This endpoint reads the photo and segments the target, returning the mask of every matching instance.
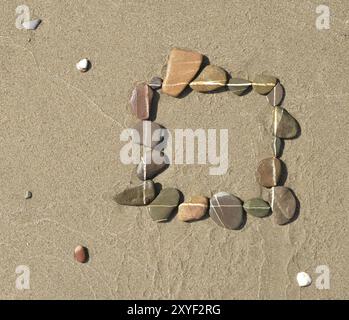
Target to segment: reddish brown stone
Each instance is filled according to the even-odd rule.
[[[256,177],[259,184],[265,187],[272,187],[276,186],[279,180],[281,175],[282,165],[281,160],[273,157],[272,158],[268,158],[261,161],[258,166],[257,171]]]
[[[136,85],[135,89],[133,90],[132,95],[130,100],[132,112],[137,118],[141,120],[145,120],[149,118],[152,99],[153,97],[153,91],[148,85],[144,83],[141,83]]]
[[[81,263],[86,263],[88,260],[88,252],[87,248],[80,245],[79,245],[75,248],[74,252],[74,256],[75,260]]]
[[[181,93],[195,76],[199,70],[203,60],[203,55],[198,52],[194,51],[187,50],[175,48],[170,51],[170,53],[167,65],[167,72],[162,87],[162,92],[166,94],[171,96],[176,97]]]

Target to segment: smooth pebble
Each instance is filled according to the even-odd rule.
[[[299,286],[302,287],[306,287],[311,285],[312,281],[310,275],[305,272],[299,272],[296,278]]]
[[[75,248],[74,252],[74,256],[75,260],[81,263],[85,263],[87,262],[89,257],[88,253],[88,249],[87,248],[80,245],[79,245]]]
[[[270,158],[263,159],[258,165],[256,176],[258,183],[263,186],[269,188],[277,185],[280,179],[281,175],[282,167],[282,163],[279,159],[274,157],[270,157]]]
[[[286,187],[278,186],[279,187],[274,187],[270,190],[269,197],[269,201],[273,214],[273,218],[275,223],[279,225],[283,225],[289,223],[294,217],[296,212],[297,204],[296,199],[294,195],[291,190]]]
[[[167,221],[170,217],[172,213],[178,206],[180,198],[180,195],[178,190],[174,188],[164,188],[159,194],[156,198],[147,208],[150,215],[153,220],[157,222],[162,222]]]
[[[121,205],[136,206],[141,206],[148,205],[152,201],[153,201],[156,195],[155,188],[154,184],[152,180],[147,180],[135,186],[128,187],[123,191],[117,194],[114,199],[117,203]]]
[[[193,196],[189,198],[189,200],[179,205],[178,213],[177,218],[178,216],[178,220],[186,222],[191,221],[198,220],[202,218],[206,213],[208,208],[208,198],[203,196]]]
[[[220,67],[213,65],[209,65],[204,68],[194,80],[190,83],[190,87],[195,91],[200,92],[208,92],[213,91],[225,86],[227,81],[227,74],[225,70]]]
[[[270,212],[270,208],[269,204],[262,199],[258,198],[254,198],[247,201],[243,204],[243,207],[247,213],[252,215],[256,217],[260,217],[260,218],[268,216]]]
[[[151,107],[153,95],[153,90],[145,83],[138,83],[132,92],[131,98],[130,101],[132,113],[139,119],[141,120],[145,120],[149,118],[151,111]]]

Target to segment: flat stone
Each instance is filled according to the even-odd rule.
[[[268,216],[270,211],[270,207],[269,204],[262,199],[258,198],[254,198],[249,200],[244,203],[243,207],[247,213],[252,215],[256,217],[260,217],[260,218]]]
[[[262,95],[266,95],[271,92],[272,89],[274,88],[278,81],[274,76],[272,76],[260,74],[256,76],[253,82],[253,89],[258,93]]]
[[[153,201],[156,195],[155,192],[155,187],[153,181],[147,180],[135,186],[130,187],[126,189],[120,193],[115,196],[114,199],[117,203],[121,205],[136,206],[141,206],[148,205],[152,201]]]
[[[75,260],[81,263],[85,263],[87,262],[89,257],[88,253],[88,249],[87,248],[80,245],[79,245],[75,248],[74,252],[74,256]]]
[[[279,181],[281,175],[282,167],[282,161],[274,157],[270,157],[272,158],[267,158],[262,160],[258,165],[256,176],[257,180],[259,184],[265,187],[271,187],[276,186]]]
[[[137,144],[146,146],[147,147],[152,148],[154,147],[161,142],[162,138],[162,128],[158,123],[150,121],[139,121],[133,128],[132,141]]]
[[[208,92],[213,91],[225,86],[227,82],[227,75],[225,70],[217,66],[213,65],[209,65],[204,68],[196,78],[190,83],[190,87],[194,90],[198,92]]]
[[[299,126],[297,121],[283,108],[279,107],[275,107],[273,111],[273,132],[274,136],[276,136],[280,138],[288,139],[296,137],[299,131]]]
[[[220,226],[228,229],[235,230],[239,229],[243,222],[243,209],[241,201],[235,196],[225,192],[220,192],[212,196],[210,200],[210,207],[209,214],[213,221]]]
[[[273,214],[273,218],[276,224],[281,225],[286,224],[292,220],[296,212],[296,199],[294,195],[291,190],[286,187],[280,186],[274,187],[270,190],[269,196],[269,200]]]
[[[157,90],[161,89],[163,81],[162,78],[158,77],[154,77],[150,80],[149,85],[153,90]]]
[[[175,97],[179,96],[183,92],[186,87],[195,76],[199,70],[203,60],[203,55],[198,52],[194,51],[181,49],[177,48],[173,48],[170,53],[167,65],[167,69],[165,78],[163,84],[162,88],[162,92],[168,95]]]
[[[245,94],[252,85],[252,83],[248,80],[237,78],[231,78],[228,83],[227,86],[229,90],[230,91],[239,96]]]
[[[145,120],[149,118],[152,99],[153,97],[153,90],[145,83],[140,83],[138,84],[137,84],[132,93],[130,101],[132,113],[139,119],[141,120]]]
[[[279,81],[276,85],[270,92],[266,97],[268,101],[272,106],[276,106],[280,105],[284,97],[285,92],[283,87]]]
[[[180,198],[180,195],[178,190],[174,188],[167,188],[162,190],[158,196],[148,207],[148,211],[151,217],[154,221],[159,222],[167,221],[170,217],[172,213],[178,206]]]
[[[141,159],[141,161],[137,167],[137,175],[139,179],[144,180],[148,180],[153,178],[157,175],[163,171],[168,167],[169,161],[166,155],[162,155],[160,151],[159,151],[155,149],[146,152]]]
[[[198,220],[202,218],[206,213],[208,208],[208,198],[203,196],[194,196],[189,198],[189,200],[179,205],[178,213],[177,216],[180,221],[185,221],[183,222]]]
[[[283,141],[278,137],[273,137],[272,148],[274,157],[278,157],[277,158],[281,156],[281,154],[283,147]]]

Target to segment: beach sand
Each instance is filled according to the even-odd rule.
[[[0,3],[0,59],[1,65],[0,88],[0,267],[1,299],[336,299],[349,298],[348,182],[349,82],[348,2],[328,1],[331,13],[330,30],[316,30],[317,1],[188,1],[46,0],[26,1],[33,18],[41,18],[44,22],[34,31],[16,29],[16,8],[22,2],[9,0]],[[160,75],[171,47],[191,48],[206,54],[211,62],[224,68],[236,76],[251,77],[262,72],[278,76],[286,89],[284,107],[299,121],[302,131],[300,137],[286,142],[282,159],[289,170],[285,185],[293,189],[300,202],[299,219],[286,226],[274,225],[272,218],[259,219],[250,217],[242,231],[223,230],[210,219],[188,224],[182,223],[175,218],[168,223],[154,224],[145,208],[123,207],[110,200],[110,195],[125,188],[129,183],[133,166],[121,164],[119,153],[124,143],[119,138],[121,131],[137,122],[130,112],[129,99],[134,82]],[[229,129],[229,168],[226,175],[209,176],[209,165],[173,165],[154,180],[166,187],[177,187],[187,197],[196,194],[209,196],[220,191],[230,192],[244,200],[265,194],[256,182],[255,172],[258,161],[271,155],[271,108],[264,97],[252,92],[241,98],[229,92],[212,95],[193,92],[181,100],[161,95],[156,121],[170,129],[180,128]],[[30,273],[30,290],[16,289],[16,268],[20,265],[28,266]],[[316,268],[324,264],[330,269],[330,289],[318,290]],[[79,243],[89,248],[90,258],[88,264],[78,264],[73,257],[74,249]],[[313,286],[300,289],[295,279],[299,271],[307,271],[313,277]],[[83,74],[76,70],[75,63],[86,57],[92,61],[92,70]],[[33,193],[32,199],[24,199],[27,190]]]

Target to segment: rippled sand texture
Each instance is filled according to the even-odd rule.
[[[349,5],[346,1],[331,1],[331,29],[319,32],[315,27],[317,1],[265,1],[258,7],[255,1],[206,1],[138,1],[96,0],[26,1],[32,10],[32,17],[44,20],[36,31],[16,30],[15,11],[18,1],[1,1],[0,62],[0,160],[0,298],[21,299],[56,298],[119,299],[123,298],[168,299],[205,298],[216,299],[302,299],[349,298],[348,239],[348,167],[349,97],[348,88],[349,60],[348,23],[346,15]],[[110,201],[110,191],[121,191],[130,180],[132,166],[124,166],[119,159],[119,152],[124,143],[118,139],[122,129],[136,124],[128,104],[134,81],[149,80],[160,73],[172,46],[194,49],[206,54],[212,62],[245,79],[263,71],[280,77],[286,89],[285,107],[300,123],[303,132],[298,139],[287,141],[282,159],[288,167],[287,186],[294,190],[301,204],[299,218],[288,226],[275,226],[270,217],[265,219],[249,218],[243,230],[231,231],[220,228],[210,219],[188,224],[173,219],[170,223],[156,224],[150,218],[145,208],[121,207]],[[272,110],[264,97],[253,93],[239,98],[230,91],[213,95],[193,92],[181,100],[161,95],[156,121],[168,128],[229,128],[229,170],[225,176],[209,176],[209,166],[173,165],[156,180],[166,187],[177,187],[188,197],[195,194],[209,196],[220,191],[230,192],[243,199],[259,196],[261,191],[255,179],[255,169],[260,160],[271,155]],[[315,267],[326,264],[331,270],[331,289],[319,291],[315,285],[300,289],[295,281],[297,272],[306,271],[316,280]],[[18,265],[30,266],[30,290],[17,291],[15,270]],[[89,248],[90,260],[86,265],[77,264],[73,258],[74,249],[79,243]],[[92,61],[92,69],[83,75],[74,66],[85,56]],[[23,198],[27,189],[33,192],[32,200]]]

